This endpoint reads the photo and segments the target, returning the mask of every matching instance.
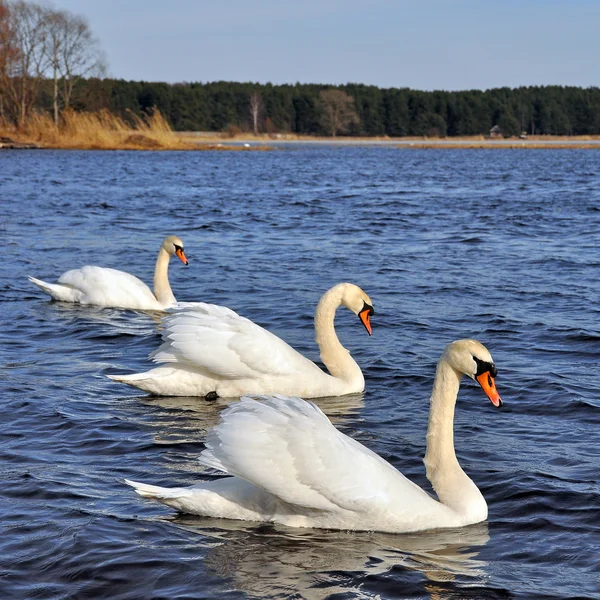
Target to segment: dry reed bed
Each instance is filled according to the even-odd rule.
[[[131,114],[129,122],[104,110],[95,113],[67,111],[61,116],[60,122],[57,126],[48,114],[33,114],[27,121],[22,130],[18,131],[13,127],[0,123],[0,135],[17,139],[22,142],[36,143],[45,148],[80,149],[129,149],[133,150],[180,149],[196,149],[197,146],[181,139],[174,133],[165,118],[156,110],[143,117]]]

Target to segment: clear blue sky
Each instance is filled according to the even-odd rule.
[[[123,79],[172,82],[243,81],[280,83],[362,83],[385,87],[407,87],[424,90],[441,89],[452,90],[558,84],[588,87],[600,85],[600,0],[300,0],[295,2],[277,0],[53,0],[53,6],[86,16],[106,55],[110,76]]]

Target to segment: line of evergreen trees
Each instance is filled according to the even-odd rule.
[[[444,91],[425,92],[402,88],[383,89],[359,84],[332,86],[310,84],[280,85],[226,82],[169,84],[92,78],[78,80],[71,104],[75,109],[95,111],[105,108],[124,117],[131,112],[138,115],[157,107],[177,131],[222,131],[233,128],[249,131],[258,126],[259,131],[314,135],[331,134],[322,118],[323,109],[322,90],[337,89],[351,98],[357,118],[349,119],[346,127],[339,131],[354,136],[448,136],[487,135],[494,125],[498,125],[505,137],[524,133],[541,135],[587,135],[600,134],[600,87],[585,88],[556,86],[507,88],[450,92]],[[51,99],[47,91],[41,90],[40,107],[50,109]]]

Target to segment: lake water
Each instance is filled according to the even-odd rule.
[[[0,598],[435,598],[600,598],[600,308],[600,152],[575,150],[416,150],[385,147],[308,147],[297,145],[264,152],[137,153],[133,152],[9,151],[0,152],[0,232],[4,254],[0,269],[2,295],[0,469]],[[265,326],[316,361],[312,314],[322,292],[345,279],[364,287],[376,306],[371,338],[351,313],[341,308],[335,321],[340,338],[364,370],[367,388],[363,395],[319,401],[337,427],[374,450],[428,490],[423,464],[429,397],[437,360],[446,344],[457,338],[476,337],[490,348],[499,370],[497,384],[506,406],[496,410],[473,382],[464,378],[456,410],[455,443],[459,460],[489,502],[488,522],[461,529],[406,535],[299,530],[182,516],[138,496],[122,482],[125,477],[160,485],[191,485],[204,476],[197,461],[207,430],[216,423],[223,404],[191,398],[151,398],[108,380],[104,375],[149,369],[148,355],[159,343],[159,320],[150,314],[69,306],[51,301],[26,279],[28,274],[51,281],[70,268],[93,264],[124,269],[151,283],[158,245],[166,234],[181,235],[191,264],[171,263],[170,280],[178,300],[221,303]]]

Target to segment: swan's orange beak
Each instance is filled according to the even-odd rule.
[[[184,253],[183,249],[179,248],[177,248],[175,252],[176,256],[185,264],[183,265],[188,265],[188,261]]]
[[[489,371],[487,371],[476,377],[476,378],[479,383],[486,394],[494,406],[498,407],[502,406],[502,401],[500,396],[496,388],[495,381]]]
[[[369,335],[372,335],[372,330],[370,322],[370,316],[375,313],[372,306],[365,305],[365,307],[358,315],[361,321],[365,327]]]

